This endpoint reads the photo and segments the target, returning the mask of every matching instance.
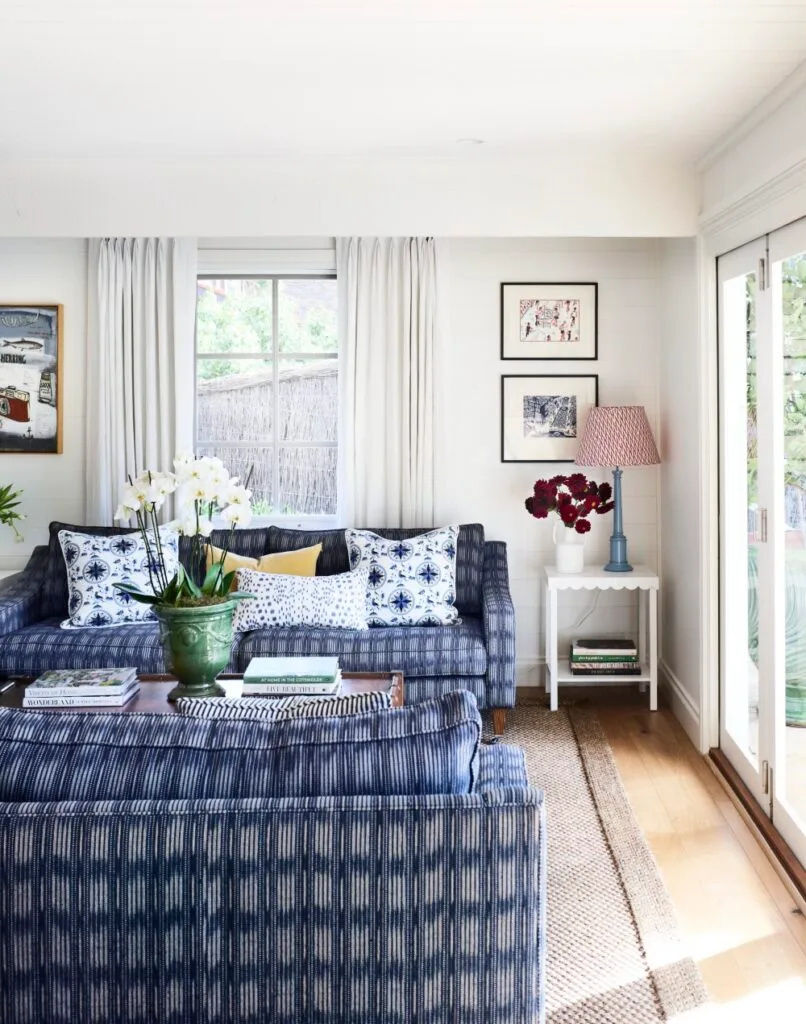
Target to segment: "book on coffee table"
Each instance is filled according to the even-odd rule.
[[[134,666],[125,668],[48,670],[26,687],[26,696],[46,697],[67,696],[73,697],[118,695],[129,690],[137,678],[137,670]]]
[[[332,694],[338,692],[341,676],[337,657],[303,657],[260,657],[252,659],[243,674],[243,695]]]

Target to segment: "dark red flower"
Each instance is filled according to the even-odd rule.
[[[575,522],[574,528],[578,534],[585,534],[591,530],[591,524],[587,519],[581,518]]]
[[[578,499],[584,497],[588,490],[588,482],[583,473],[576,473],[567,477],[565,482],[573,498]]]
[[[557,504],[558,508],[574,503],[571,495],[566,492],[561,492],[557,497]]]
[[[550,483],[557,487],[566,484],[566,477],[560,474],[555,476],[551,478]]]
[[[596,509],[596,513],[599,515],[603,515],[608,513],[614,509],[615,503],[611,500],[599,505]]]
[[[578,517],[578,512],[575,506],[571,502],[558,507],[559,514],[563,522],[568,526],[574,524]]]
[[[604,501],[608,501],[611,497],[612,493],[612,488],[610,484],[606,482],[604,482],[599,485],[598,490],[599,497]]]

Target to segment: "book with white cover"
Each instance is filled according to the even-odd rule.
[[[262,657],[252,658],[243,675],[245,684],[282,682],[292,684],[331,684],[336,680],[339,669],[339,661],[337,657],[314,656],[304,657]]]
[[[134,680],[126,691],[115,694],[93,695],[29,696],[30,687],[26,689],[22,703],[23,708],[68,707],[119,707],[124,705],[134,698],[140,689],[140,681]]]
[[[126,692],[136,678],[137,670],[133,666],[116,669],[100,669],[48,670],[26,688],[26,694],[32,696],[50,697],[63,696],[107,696]]]

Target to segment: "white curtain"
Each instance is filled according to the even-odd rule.
[[[86,523],[110,525],[126,476],[146,469],[169,470],[176,452],[193,450],[194,348],[197,252],[196,239],[142,238],[92,239],[89,246],[87,373]]]
[[[401,527],[434,525],[434,368],[437,326],[437,257],[433,238],[339,238],[336,245],[339,302],[341,407],[339,503],[340,520],[346,525]]]

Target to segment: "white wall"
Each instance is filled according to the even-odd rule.
[[[696,239],[665,240],[661,245],[660,354],[659,360],[660,440],[661,455],[660,486],[662,524],[660,558],[661,592],[661,671],[672,707],[695,744],[699,746],[699,730],[702,676],[702,559],[700,531],[701,497],[699,490],[702,431],[700,422],[698,272]]]
[[[520,684],[541,684],[543,620],[540,590],[541,566],[553,562],[552,520],[536,521],[525,511],[524,502],[537,478],[573,471],[572,464],[501,464],[500,459],[500,375],[532,373],[599,374],[599,404],[644,404],[654,430],[657,420],[659,251],[655,240],[617,239],[453,239],[442,243],[442,310],[446,328],[438,396],[437,521],[481,521],[489,539],[505,540],[509,546],[510,574],[517,615],[518,676]],[[500,361],[499,288],[501,281],[576,281],[599,282],[599,357],[598,362]],[[625,526],[631,560],[658,568],[658,473],[655,466],[624,471]],[[585,591],[561,598],[560,634],[568,639],[581,615],[597,605],[584,625],[585,631],[619,632],[635,630],[635,595],[624,591],[595,596]],[[595,518],[586,548],[586,560],[593,565],[606,562],[612,516]],[[598,471],[595,479],[610,479],[609,471]]]
[[[24,491],[21,509],[28,518],[20,527],[25,539],[23,543],[15,543],[11,530],[0,528],[0,569],[14,569],[24,566],[31,548],[47,541],[47,525],[53,518],[81,524],[84,520],[85,417],[85,351],[87,276],[86,242],[81,240],[27,239],[0,239],[0,277],[3,303],[34,302],[64,305],[63,382],[63,455],[0,454],[0,482],[13,484]]]
[[[692,234],[697,221],[698,185],[694,170],[658,152],[613,152],[586,144],[529,157],[497,155],[484,147],[454,159],[343,159],[310,157],[304,160],[25,160],[0,162],[0,236],[88,236],[121,235],[226,236],[427,234],[441,236],[496,235],[610,235],[671,236]]]

